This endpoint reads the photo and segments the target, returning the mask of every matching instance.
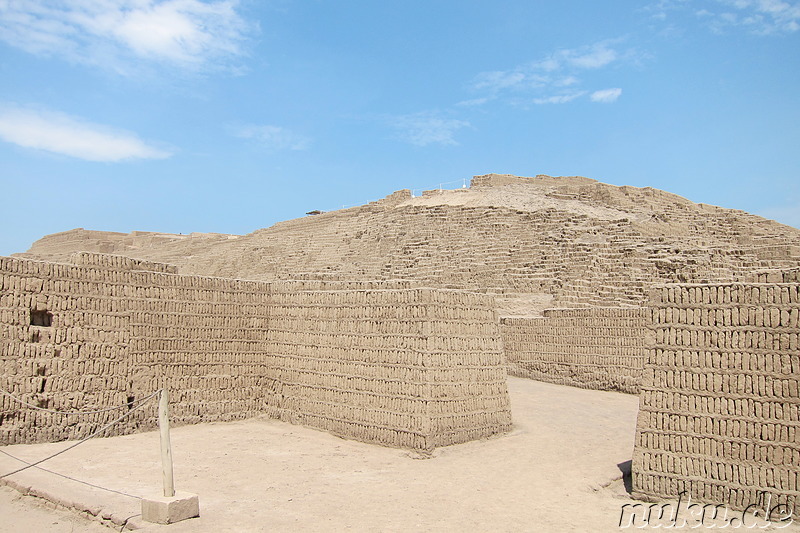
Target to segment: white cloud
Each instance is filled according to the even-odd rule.
[[[555,95],[547,97],[539,98],[535,98],[532,102],[539,105],[550,104],[560,104],[567,103],[585,94],[585,92],[578,92],[576,93]]]
[[[742,28],[754,33],[764,35],[782,33],[792,33],[800,30],[800,1],[778,0],[660,0],[649,5],[646,9],[654,13],[654,17],[662,21],[667,19],[671,12],[689,9],[693,11],[694,15],[705,22],[714,33],[722,33],[731,28]]]
[[[631,50],[619,50],[619,40],[605,40],[590,45],[569,49],[560,49],[535,61],[506,70],[491,71],[480,73],[472,80],[471,88],[477,92],[489,95],[465,101],[462,105],[468,105],[474,102],[483,102],[504,95],[510,96],[510,102],[530,102],[532,97],[535,104],[565,103],[574,100],[587,92],[581,89],[582,77],[591,76],[591,72],[631,59],[636,54]],[[573,87],[572,91],[567,93],[563,92],[565,87]]]
[[[112,129],[106,126],[95,124],[61,113],[7,106],[0,108],[0,139],[23,147],[37,149],[90,161],[109,162],[136,159],[162,159],[170,157],[171,153],[148,144],[138,138],[135,134],[125,131]]]
[[[606,103],[611,103],[617,100],[621,96],[622,92],[622,88],[611,88],[609,89],[599,90],[592,93],[590,96],[591,101],[595,102]]]
[[[480,97],[482,98],[470,99],[461,101],[456,104],[458,106],[470,107],[479,106],[485,104],[494,99],[493,97]]]
[[[474,87],[478,89],[488,89],[491,91],[497,91],[518,86],[524,82],[526,78],[526,74],[516,71],[492,71],[480,73],[476,78],[474,82]]]
[[[620,53],[611,46],[612,41],[603,41],[588,46],[572,49],[561,49],[543,58],[528,64],[521,65],[507,71],[491,71],[479,73],[473,80],[472,88],[476,90],[482,90],[494,93],[511,90],[526,90],[544,88],[551,86],[564,86],[576,84],[580,81],[576,74],[582,70],[592,70],[604,67],[620,59]]]
[[[651,13],[651,18],[661,21],[666,20],[670,12],[680,9],[686,6],[687,3],[694,0],[658,0],[640,8],[642,11]]]
[[[460,120],[443,118],[433,113],[418,113],[408,115],[399,116],[392,119],[393,125],[400,133],[401,138],[407,142],[419,146],[426,146],[431,144],[452,145],[458,144],[453,135],[460,129],[471,126],[469,122]]]
[[[552,77],[548,74],[537,72],[535,67],[527,66],[522,66],[508,71],[496,71],[480,73],[474,79],[472,85],[473,89],[485,92],[493,96],[506,91],[525,91],[545,87],[553,83]]]
[[[553,81],[553,85],[558,86],[565,87],[569,86],[574,85],[580,82],[578,78],[574,76],[567,76],[563,78]]]
[[[271,150],[305,150],[311,145],[311,138],[293,132],[287,129],[278,126],[270,125],[246,125],[234,129],[233,134],[238,137],[253,140]]]
[[[137,62],[148,61],[194,70],[226,66],[230,59],[242,53],[241,46],[251,28],[237,12],[237,2],[233,0],[222,0],[207,2],[196,0],[71,0],[34,2],[26,0],[0,0],[0,38],[11,45],[37,55],[61,57],[73,62],[96,65],[129,75]]]
[[[565,62],[575,67],[585,69],[595,69],[603,67],[615,61],[618,57],[617,52],[605,43],[598,43],[586,49],[572,50],[566,50],[559,53],[563,62]]]
[[[532,68],[548,72],[568,70],[597,69],[606,66],[620,58],[620,53],[613,47],[614,41],[601,41],[591,45],[570,49],[561,49],[542,59],[533,63]]]
[[[719,30],[727,26],[739,26],[747,28],[756,33],[767,34],[786,32],[795,32],[800,30],[800,2],[789,2],[781,0],[717,0],[718,3],[736,10],[732,12],[712,13],[712,27]]]

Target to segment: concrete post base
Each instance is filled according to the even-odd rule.
[[[154,496],[150,496],[142,498],[142,518],[144,521],[162,524],[168,524],[199,516],[199,500],[197,495],[185,492],[177,491],[174,497]]]

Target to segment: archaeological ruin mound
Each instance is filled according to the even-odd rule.
[[[511,426],[505,373],[574,386],[640,394],[640,413],[633,462],[633,491],[643,497],[669,498],[685,490],[697,499],[743,507],[766,494],[795,507],[800,501],[800,356],[798,352],[800,230],[744,212],[701,204],[656,189],[612,186],[583,177],[522,177],[493,174],[475,177],[468,189],[428,191],[414,198],[407,189],[366,205],[290,220],[243,236],[215,234],[114,233],[77,229],[44,237],[19,257],[0,260],[1,387],[25,401],[54,410],[124,403],[165,385],[174,389],[176,422],[189,423],[265,415],[371,442],[425,450],[508,431]],[[66,426],[58,414],[23,409],[6,397],[0,399],[0,439],[5,443],[71,438],[102,422],[103,417]],[[115,430],[123,433],[151,427],[154,421],[140,412]]]

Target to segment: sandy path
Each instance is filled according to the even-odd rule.
[[[173,429],[176,487],[199,494],[202,517],[169,526],[143,525],[135,515],[129,523],[147,526],[145,530],[171,532],[356,531],[617,531],[621,505],[628,501],[617,465],[631,458],[638,400],[635,396],[577,389],[516,378],[509,378],[515,429],[506,436],[436,450],[432,458],[424,459],[414,453],[339,439],[326,433],[269,420],[197,425]],[[47,463],[47,468],[138,496],[159,488],[160,478],[157,432],[90,441]],[[11,477],[18,483],[51,493],[66,503],[88,500],[97,514],[128,518],[140,512],[136,499],[99,491],[41,472],[26,472]],[[64,447],[64,443],[5,447],[8,452],[33,461]],[[0,495],[0,513],[5,516],[10,503],[5,490]],[[35,522],[19,524],[15,531],[42,531]],[[12,460],[0,455],[0,472],[11,470]],[[96,531],[95,524],[78,524],[73,531]]]

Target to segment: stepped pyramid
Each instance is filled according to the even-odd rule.
[[[468,189],[426,191],[416,198],[406,189],[365,205],[282,222],[243,236],[216,234],[112,233],[78,229],[43,237],[20,257],[61,261],[78,251],[100,252],[174,264],[181,273],[268,281],[294,279],[360,280],[407,279],[432,287],[462,288],[495,294],[501,316],[535,316],[547,307],[578,307],[639,306],[645,301],[649,287],[656,283],[749,281],[769,270],[786,270],[800,267],[800,230],[746,212],[702,204],[657,189],[607,185],[588,178],[489,174],[474,177]]]

